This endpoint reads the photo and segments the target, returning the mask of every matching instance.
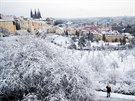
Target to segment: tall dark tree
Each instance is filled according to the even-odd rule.
[[[79,39],[79,33],[76,29],[76,35]]]
[[[119,39],[120,42],[120,45],[122,45],[122,39],[120,37],[120,41]]]
[[[94,36],[92,32],[91,34],[91,40],[93,43],[93,36]]]
[[[105,43],[106,39],[105,34],[104,33],[102,39]]]
[[[124,46],[126,43],[126,37],[124,36],[122,42]]]
[[[126,37],[124,35],[123,39],[120,39],[120,43],[121,45],[125,45],[126,43]]]
[[[88,40],[92,41],[93,43],[93,33],[89,32],[88,35]]]
[[[79,38],[78,44],[81,50],[84,46],[85,48],[86,41],[84,36],[83,36]]]
[[[90,36],[91,33],[89,31],[88,36],[88,40],[92,39],[91,38],[91,34]]]
[[[68,35],[68,31],[66,29],[65,34],[67,37]]]
[[[114,41],[117,42],[118,42],[118,39],[116,37]]]
[[[20,29],[20,24],[17,20],[16,25],[16,30],[20,30],[21,28]]]

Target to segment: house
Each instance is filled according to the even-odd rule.
[[[69,35],[75,35],[76,33],[76,29],[72,27],[68,27],[67,30]]]
[[[130,41],[135,37],[129,33],[122,33],[123,37],[124,35],[125,37],[128,41]]]
[[[54,21],[56,21],[52,18],[48,17],[47,19],[46,17],[46,23],[50,25],[54,25]]]
[[[56,30],[56,34],[61,34],[62,36],[65,32],[65,29],[62,27],[58,27]]]
[[[93,33],[93,36],[95,40],[102,40],[102,34],[98,33]]]
[[[47,32],[50,33],[56,33],[56,31],[58,28],[58,26],[51,26],[47,28]]]
[[[41,29],[46,26],[45,22],[36,20],[20,20],[20,25],[21,29],[27,29],[25,30],[29,29],[33,30],[37,29]]]
[[[12,19],[0,19],[0,27],[2,27],[7,28],[9,32],[14,33],[16,32],[16,25],[14,20]]]
[[[133,38],[131,34],[127,33],[118,33],[120,32],[113,30],[115,31],[110,31],[112,30],[108,31],[102,31],[96,32],[98,31],[94,32],[93,31],[95,40],[103,40],[103,37],[105,37],[105,41],[108,42],[121,42],[119,41],[123,40],[123,38],[124,38],[128,39],[126,40],[129,41]]]
[[[113,35],[109,34],[106,34],[105,37],[106,41],[109,42],[120,42],[120,40],[121,40],[125,37],[121,34],[115,35],[111,34]]]

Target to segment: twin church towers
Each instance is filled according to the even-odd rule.
[[[41,15],[40,10],[39,12],[39,8],[38,10],[35,9],[34,13],[31,9],[30,13],[30,17],[34,19],[38,19],[42,18]]]

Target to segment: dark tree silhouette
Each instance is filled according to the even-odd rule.
[[[104,33],[102,39],[105,43],[106,39],[105,34]]]

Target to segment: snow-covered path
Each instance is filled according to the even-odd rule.
[[[111,97],[109,98],[106,97],[106,92],[97,92],[97,93],[99,96],[99,98],[97,98],[97,101],[135,101],[135,96],[130,95],[126,95],[114,93],[111,93]]]
[[[135,100],[122,99],[118,98],[111,98],[101,97],[101,99],[96,101],[135,101]]]

